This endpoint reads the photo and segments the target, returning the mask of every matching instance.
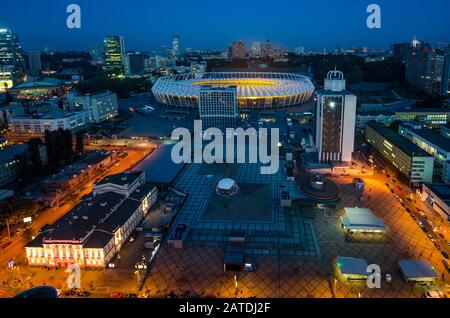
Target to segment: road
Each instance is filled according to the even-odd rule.
[[[368,155],[368,159],[373,161],[373,165],[377,173],[378,178],[384,182],[386,186],[397,199],[406,211],[420,227],[438,250],[450,256],[450,226],[448,221],[442,219],[433,209],[420,199],[420,195],[417,194],[415,189],[409,187],[405,182],[404,177],[399,175],[399,172],[393,169],[381,156],[374,152]],[[368,162],[369,166],[372,163]]]
[[[151,152],[153,148],[144,148],[142,149],[128,150],[128,156],[113,165],[102,174],[94,175],[88,184],[78,192],[75,192],[75,200],[67,201],[58,207],[56,208],[50,208],[40,211],[37,217],[32,221],[31,226],[32,233],[38,233],[41,228],[48,224],[52,224],[78,204],[80,198],[92,191],[93,182],[108,175],[120,173],[128,170],[134,167],[141,161]],[[16,258],[23,250],[27,243],[23,234],[12,233],[12,239],[10,245],[5,248],[0,250],[0,273],[4,271],[6,268],[8,260]],[[7,235],[3,232],[3,236]]]

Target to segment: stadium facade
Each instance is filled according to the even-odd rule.
[[[159,103],[167,106],[187,108],[195,108],[199,106],[199,94],[202,86],[236,86],[237,90],[238,108],[252,109],[286,107],[302,104],[310,100],[314,92],[314,86],[309,78],[303,75],[286,73],[256,72],[212,72],[214,73],[186,74],[172,75],[161,77],[153,86],[152,91]]]

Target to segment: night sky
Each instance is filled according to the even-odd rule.
[[[23,48],[27,50],[41,50],[46,46],[53,49],[64,50],[86,50],[90,44],[101,43],[104,34],[124,35],[127,49],[142,50],[157,50],[162,43],[170,48],[172,33],[179,33],[181,40],[181,48],[203,49],[207,48],[220,49],[226,48],[232,40],[243,40],[249,42],[256,40],[263,41],[268,37],[276,45],[287,49],[302,46],[316,50],[333,49],[338,45],[343,48],[351,46],[388,47],[395,41],[411,41],[414,35],[433,44],[440,42],[450,42],[450,2],[446,0],[272,0],[167,0],[163,1],[149,0],[16,0],[3,2],[0,7],[0,28],[7,27],[19,34]],[[78,3],[82,10],[82,27],[79,31],[66,29],[66,6],[71,3]],[[378,30],[366,28],[366,6],[371,3],[380,4],[382,11],[382,28]]]

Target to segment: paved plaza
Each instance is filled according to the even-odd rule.
[[[276,244],[269,240],[264,249],[269,251],[267,255],[252,253],[252,248],[245,250],[257,267],[256,272],[240,273],[236,276],[238,284],[235,289],[235,274],[223,272],[223,261],[225,250],[219,228],[207,228],[213,224],[222,224],[228,229],[226,220],[216,223],[199,221],[198,216],[201,212],[201,202],[208,202],[201,195],[208,197],[202,189],[212,189],[216,181],[215,177],[206,178],[204,183],[193,181],[192,176],[197,174],[197,168],[190,166],[186,172],[178,181],[178,186],[192,193],[189,189],[198,189],[188,202],[185,209],[180,216],[186,222],[190,220],[194,228],[185,249],[180,250],[163,247],[152,265],[146,285],[152,296],[163,296],[168,294],[183,295],[197,295],[205,297],[271,297],[332,298],[383,297],[398,298],[420,297],[426,289],[404,282],[398,268],[398,261],[405,259],[426,259],[434,266],[440,278],[445,271],[442,264],[442,257],[420,228],[387,189],[382,181],[375,177],[365,179],[367,186],[364,201],[360,201],[360,195],[354,191],[351,178],[334,178],[341,191],[341,199],[338,203],[336,209],[317,209],[313,219],[291,218],[312,226],[314,242],[320,249],[320,257],[309,258],[301,255],[286,255],[282,249],[289,250],[289,246],[284,246],[280,243],[284,238],[279,236]],[[392,276],[391,284],[383,279],[381,289],[368,289],[365,283],[350,283],[340,278],[335,258],[339,255],[367,259],[369,264],[377,264],[381,266],[383,278],[387,274]],[[363,237],[349,237],[343,232],[339,218],[342,208],[355,206],[371,208],[374,214],[382,218],[388,228],[387,234],[375,234]],[[271,238],[271,232],[275,226],[290,217],[286,216],[268,227],[265,233],[265,238]],[[272,177],[274,189],[284,180],[281,176]],[[292,234],[295,230],[302,231],[306,227],[291,222]],[[237,179],[249,181],[244,177],[252,174],[242,171],[236,174]],[[249,236],[250,242],[263,238]],[[437,287],[442,287],[444,282],[440,280]],[[260,224],[263,228],[266,224],[256,222],[255,227]],[[246,229],[250,229],[250,224],[246,224]],[[210,244],[200,244],[203,240]],[[449,274],[445,278],[449,282]]]
[[[299,256],[307,258],[320,258],[319,251],[314,234],[311,221],[300,216],[295,209],[285,209],[280,206],[280,197],[281,191],[290,191],[293,198],[299,195],[295,190],[295,184],[287,179],[282,169],[275,175],[260,175],[260,164],[234,165],[230,168],[216,167],[206,169],[200,164],[192,164],[187,166],[176,182],[176,188],[188,192],[189,196],[174,222],[189,225],[188,242],[206,245],[215,245],[224,246],[231,234],[236,233],[247,233],[246,256],[282,255],[289,256]],[[242,189],[237,195],[231,198],[218,198],[214,191],[220,179],[230,176],[230,170],[233,178]]]

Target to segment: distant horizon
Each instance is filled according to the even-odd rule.
[[[382,24],[380,29],[369,29],[366,25],[368,1],[339,0],[341,1],[324,0],[319,3],[312,1],[278,0],[276,7],[265,1],[248,0],[246,1],[230,0],[226,2],[213,2],[206,0],[193,0],[189,1],[173,0],[170,4],[157,1],[130,0],[126,3],[116,0],[98,0],[94,2],[86,0],[76,0],[81,8],[81,29],[67,29],[66,24],[67,15],[66,8],[72,1],[43,0],[39,2],[28,1],[24,7],[12,2],[3,3],[0,15],[0,28],[10,29],[19,36],[21,45],[25,51],[50,49],[57,51],[87,51],[92,44],[102,44],[104,36],[111,34],[124,36],[126,49],[146,52],[158,51],[162,44],[171,49],[172,34],[179,34],[181,51],[191,48],[195,50],[224,50],[234,41],[245,41],[249,48],[254,41],[265,42],[268,38],[274,46],[290,51],[300,46],[317,52],[322,50],[333,51],[338,46],[343,49],[354,47],[380,48],[389,49],[393,43],[411,42],[414,36],[434,46],[440,42],[450,42],[450,29],[447,24],[448,18],[449,4],[447,0],[412,0],[407,2],[399,0],[376,0],[381,8],[381,18]]]

